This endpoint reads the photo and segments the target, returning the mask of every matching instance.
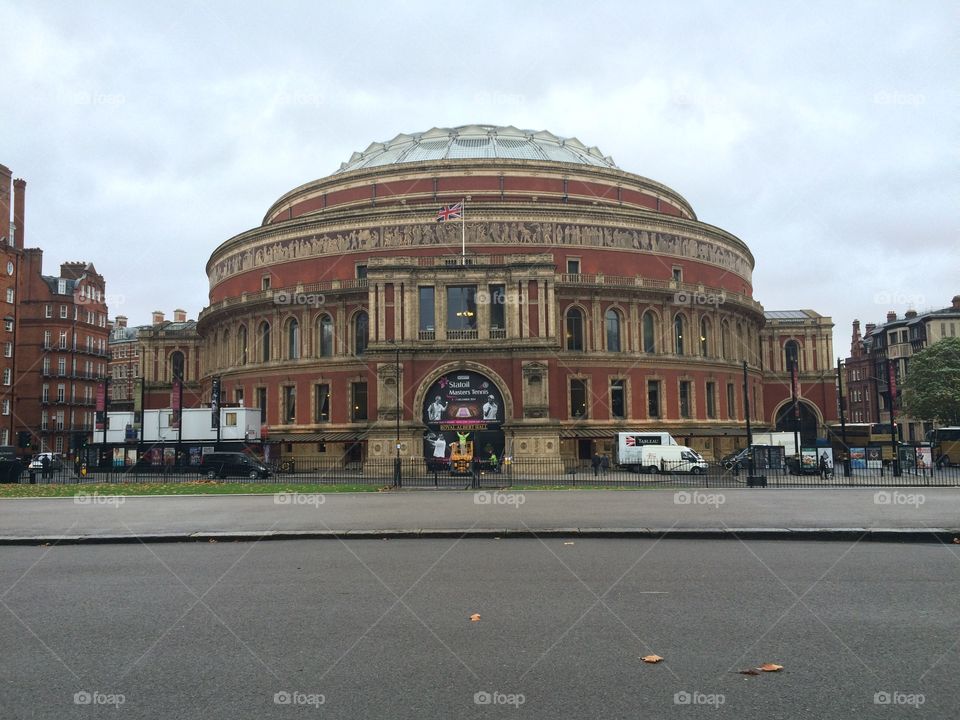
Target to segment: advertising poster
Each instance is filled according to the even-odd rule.
[[[866,450],[866,464],[868,469],[880,469],[882,466],[882,452],[880,447],[868,447]]]
[[[867,466],[866,461],[866,448],[856,448],[852,447],[850,450],[850,467],[853,469],[866,469]]]
[[[459,371],[443,375],[430,387],[425,396],[422,418],[428,429],[424,438],[424,457],[438,466],[444,466],[453,456],[467,463],[476,455],[482,460],[501,459],[503,455],[504,439],[502,428],[505,412],[502,395],[494,383],[481,374],[470,371]]]
[[[933,467],[932,446],[920,446],[916,448],[916,468],[919,470],[929,470]]]
[[[167,447],[163,449],[163,465],[167,466],[171,466],[175,464],[176,458],[176,449],[172,447]]]
[[[817,472],[818,451],[817,448],[801,448],[801,461],[802,471],[808,473],[813,473]]]
[[[114,467],[125,467],[125,460],[126,450],[123,448],[114,448],[112,452],[112,463]]]
[[[828,472],[832,472],[834,465],[833,452],[832,448],[826,447],[827,448],[822,447],[817,449],[818,456],[817,459],[818,464],[817,466],[819,471],[820,467],[820,464],[825,462]]]
[[[201,448],[198,446],[192,446],[189,450],[189,464],[195,466],[200,464],[201,460]]]

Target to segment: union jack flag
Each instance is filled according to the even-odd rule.
[[[463,215],[463,202],[454,205],[444,206],[439,210],[436,218],[437,222],[442,222],[456,219],[460,219]]]
[[[625,439],[625,445],[628,447],[636,447],[637,445],[636,438],[633,436],[627,436]]]

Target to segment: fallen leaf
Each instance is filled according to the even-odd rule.
[[[209,538],[208,541],[210,543],[217,543],[218,541],[214,538]]]
[[[651,664],[655,664],[661,662],[664,658],[658,655],[652,654],[653,655],[648,655],[641,658],[643,662]]]
[[[960,537],[956,537],[953,539],[953,543],[958,544],[960,544]]]
[[[480,621],[481,617],[479,613],[475,613],[470,616],[470,621],[472,622],[476,622]]]
[[[571,546],[575,544],[575,543],[571,541],[569,542],[565,542],[562,544],[567,545],[571,545]]]
[[[738,671],[739,674],[755,676],[762,674],[756,669],[752,668]]]
[[[760,666],[759,666],[758,670],[765,672],[777,672],[783,669],[782,665],[771,663],[766,663]]]

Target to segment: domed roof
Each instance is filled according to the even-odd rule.
[[[424,161],[469,158],[475,159],[498,158],[548,161],[617,168],[612,158],[604,155],[595,147],[588,147],[575,138],[561,138],[547,131],[522,130],[512,126],[468,125],[451,128],[435,128],[422,133],[400,134],[388,142],[373,143],[361,153],[354,153],[349,160],[341,165],[337,173],[372,167]]]

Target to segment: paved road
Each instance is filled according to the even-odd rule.
[[[65,720],[88,717],[243,719],[310,717],[403,719],[521,717],[546,718],[954,718],[960,716],[960,684],[956,680],[960,635],[960,547],[944,545],[593,540],[558,540],[415,540],[22,547],[0,547],[0,714],[6,720],[29,718]],[[735,672],[769,662],[784,665],[783,672],[748,677]],[[120,709],[74,704],[77,699],[121,703]],[[497,702],[523,705],[475,705],[476,692]],[[654,652],[666,660],[647,666],[638,659]]]
[[[534,491],[502,494],[438,491],[278,496],[225,496],[110,498],[0,500],[0,536],[14,537],[223,532],[492,528],[496,529],[633,528],[960,528],[960,489],[940,488],[879,489],[791,490],[758,489],[623,491]]]

